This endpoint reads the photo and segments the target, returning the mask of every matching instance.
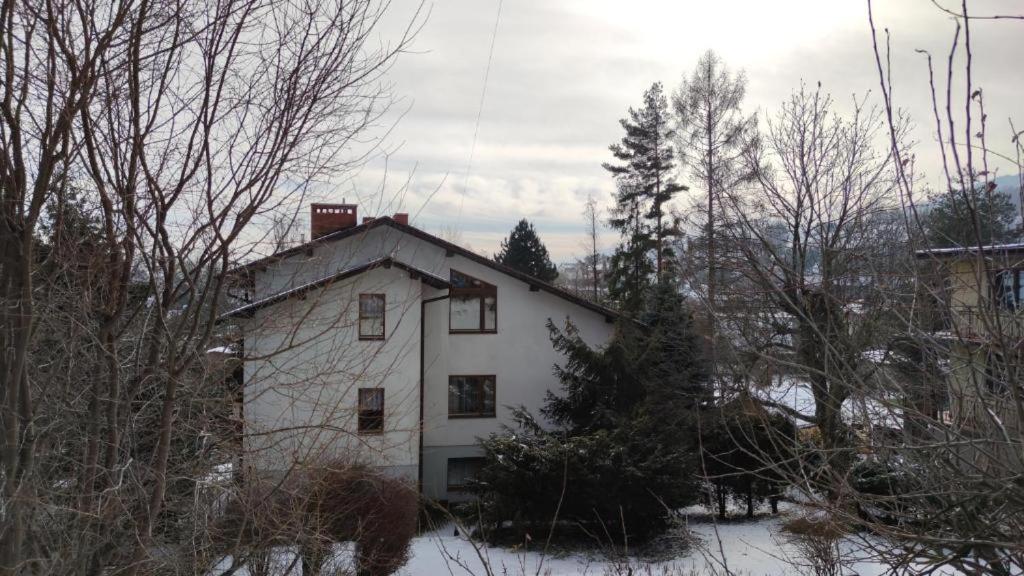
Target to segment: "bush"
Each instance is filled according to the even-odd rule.
[[[296,545],[301,553],[303,574],[317,574],[330,553],[332,544],[346,542],[356,543],[356,561],[359,574],[374,576],[391,574],[407,562],[411,541],[416,531],[418,496],[414,488],[401,480],[387,477],[368,467],[345,464],[334,464],[291,475],[282,481],[255,480],[247,484],[229,508],[220,535],[222,541],[233,542],[252,551],[247,555],[257,559],[271,546]]]
[[[914,494],[918,489],[913,472],[904,463],[890,459],[884,460],[873,458],[868,458],[855,464],[851,471],[851,485],[858,494],[857,502],[860,514],[864,517],[891,522],[900,522],[912,517]]]
[[[794,472],[787,469],[796,451],[796,427],[790,419],[767,409],[755,399],[744,394],[733,400],[707,412],[702,430],[704,457],[704,471],[713,487],[719,516],[725,519],[727,495],[732,495],[746,504],[748,518],[753,518],[755,505],[768,498],[772,503],[774,513],[777,500],[784,489],[785,479]]]
[[[782,526],[786,541],[793,547],[802,560],[797,562],[795,567],[799,568],[801,573],[817,576],[840,576],[846,573],[847,561],[841,547],[841,540],[852,531],[850,527],[833,519],[821,512],[807,516],[797,517],[785,522]]]
[[[318,469],[312,475],[310,504],[313,508],[311,516],[316,518],[321,530],[337,542],[354,541],[357,545],[357,561],[360,574],[379,575],[391,574],[407,562],[412,538],[416,535],[418,506],[418,495],[415,488],[402,481],[382,476],[362,468],[341,467]]]
[[[526,412],[518,411],[519,431],[493,436],[482,442],[487,460],[472,488],[480,497],[480,512],[483,522],[496,530],[508,521],[514,536],[545,534],[555,520],[579,527],[590,533],[619,542],[642,540],[664,531],[671,523],[673,510],[694,502],[699,494],[694,479],[695,462],[693,453],[667,449],[650,443],[642,421],[634,427],[625,427],[572,436],[543,430]]]

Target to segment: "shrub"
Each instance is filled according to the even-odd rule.
[[[912,509],[925,502],[915,502],[918,482],[906,463],[893,459],[885,459],[867,458],[855,464],[851,471],[851,484],[858,494],[857,500],[859,511],[862,516],[890,522],[901,522],[913,516]]]
[[[744,394],[733,400],[707,412],[702,429],[704,457],[704,471],[714,490],[719,516],[724,518],[726,514],[726,499],[729,494],[746,503],[748,519],[753,517],[755,505],[767,499],[771,500],[774,512],[777,500],[784,488],[785,478],[793,472],[788,470],[796,447],[796,427],[790,419],[767,409],[755,399]]]
[[[415,488],[400,480],[383,476],[363,468],[341,467],[329,467],[314,471],[312,475],[310,504],[313,508],[311,516],[316,518],[321,530],[335,541],[354,541],[357,546],[357,561],[359,574],[380,575],[391,574],[407,562],[411,540],[416,535],[418,506],[418,495]]]
[[[849,527],[837,522],[825,515],[818,515],[798,517],[784,523],[782,528],[786,535],[786,540],[802,558],[803,562],[798,564],[802,573],[808,573],[817,576],[839,576],[845,573],[846,561],[840,545],[844,536],[850,532]]]
[[[332,464],[291,475],[282,481],[266,479],[254,480],[245,485],[236,499],[230,504],[220,534],[221,539],[250,550],[249,556],[257,560],[271,546],[296,545],[302,555],[303,574],[316,574],[330,554],[331,544],[351,541],[356,544],[356,561],[358,573],[373,576],[391,574],[407,562],[411,541],[416,531],[418,496],[414,488],[403,481],[385,476],[368,467],[346,464]]]
[[[641,421],[634,427],[621,426],[615,430],[573,435],[544,431],[526,412],[518,411],[519,431],[493,436],[482,442],[487,460],[472,488],[480,497],[480,514],[484,523],[496,529],[509,520],[517,537],[530,532],[546,532],[554,520],[579,526],[590,533],[614,540],[642,540],[665,530],[672,520],[670,511],[694,502],[699,494],[694,480],[695,454],[660,447],[651,443]]]

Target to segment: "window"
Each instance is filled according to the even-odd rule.
[[[495,417],[495,375],[487,376],[449,376],[449,417]]]
[[[384,419],[384,388],[360,388],[358,391],[358,431],[361,433],[378,433],[383,431]]]
[[[1009,269],[996,272],[993,279],[993,295],[997,306],[1004,309],[1015,310],[1024,306],[1024,269]]]
[[[385,294],[359,294],[359,340],[383,340],[385,337]]]
[[[451,269],[450,276],[451,285],[450,294],[450,333],[491,333],[496,332],[496,322],[497,290],[495,286],[484,282]]]
[[[449,458],[447,461],[447,489],[451,491],[457,491],[466,489],[472,480],[477,477],[485,459],[480,457],[470,457],[468,458]]]

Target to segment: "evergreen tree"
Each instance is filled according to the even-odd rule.
[[[508,238],[502,241],[500,252],[494,257],[495,261],[546,282],[552,282],[559,276],[556,266],[551,262],[547,249],[539,238],[532,224],[523,218],[511,232]]]
[[[562,384],[561,394],[549,393],[541,413],[557,427],[551,431],[541,426],[522,408],[515,415],[520,428],[493,435],[482,442],[487,459],[478,486],[484,520],[497,526],[516,518],[519,531],[549,525],[557,512],[560,519],[618,537],[625,526],[629,538],[649,536],[664,529],[670,521],[669,511],[696,501],[699,481],[696,411],[710,399],[709,384],[684,302],[671,284],[655,285],[648,303],[652,308],[642,328],[629,321],[617,327],[615,338],[599,350],[587,344],[571,323],[562,331],[549,322],[553,346],[566,360],[554,369]],[[565,485],[564,494],[556,488]]]
[[[753,518],[755,503],[770,499],[774,513],[784,485],[784,477],[793,477],[795,464],[796,427],[790,419],[780,414],[768,411],[761,403],[747,395],[742,395],[706,413],[702,428],[703,470],[712,489],[720,517],[725,519],[727,498],[731,495],[743,499],[746,506],[746,517]]]
[[[673,179],[675,153],[672,145],[673,133],[667,102],[660,83],[655,83],[644,94],[644,103],[640,109],[630,108],[628,117],[619,121],[626,133],[621,142],[611,145],[610,149],[619,164],[604,163],[603,167],[615,176],[617,185],[616,204],[609,224],[620,232],[623,241],[613,255],[609,275],[609,294],[625,310],[639,310],[651,283],[652,273],[659,277],[670,267],[673,254],[670,239],[679,235],[678,222],[668,214],[666,205],[678,192],[687,189]],[[652,263],[651,250],[655,254]]]
[[[978,246],[979,242],[983,245],[1004,243],[1016,240],[1019,234],[1019,228],[1015,226],[1018,213],[1008,193],[996,189],[994,184],[987,190],[977,189],[971,193],[956,191],[937,197],[925,220],[925,229],[928,241],[934,247]]]

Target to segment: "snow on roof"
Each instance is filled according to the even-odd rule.
[[[205,352],[208,354],[218,354],[216,353],[225,354],[230,354],[234,353],[234,349],[230,346],[220,346],[209,349]]]
[[[955,246],[957,247],[923,249],[915,251],[915,255],[919,257],[928,256],[955,255],[960,254],[976,253],[979,252],[979,246]],[[1024,251],[1024,242],[1019,243],[1015,243],[988,245],[980,246],[980,252],[984,253],[1003,252]]]
[[[902,427],[902,409],[889,405],[886,401],[873,398],[861,397],[847,399],[842,406],[843,420],[850,424],[858,424],[897,429]],[[764,399],[789,408],[802,415],[812,419],[815,415],[815,400],[810,385],[806,380],[796,377],[781,377],[770,387],[761,391]],[[797,420],[796,425],[803,427],[809,426],[809,423]]]

